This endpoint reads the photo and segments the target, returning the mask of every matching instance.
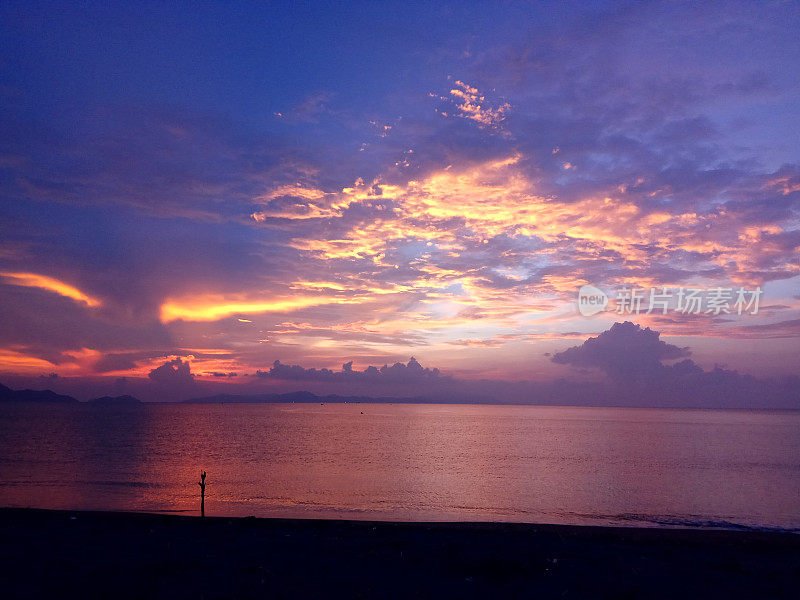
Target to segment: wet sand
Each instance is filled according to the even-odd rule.
[[[394,523],[357,521],[209,518],[146,514],[0,509],[0,596],[7,598],[284,598],[333,597],[356,598],[460,597],[611,598],[796,598],[800,579],[800,535],[777,532],[625,528],[483,523]]]

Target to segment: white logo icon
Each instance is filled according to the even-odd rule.
[[[605,310],[609,302],[608,296],[603,291],[592,285],[583,285],[578,292],[578,309],[581,315],[586,316],[592,316]]]

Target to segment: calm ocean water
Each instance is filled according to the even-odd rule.
[[[736,526],[800,529],[800,413],[694,410],[448,405],[225,405],[151,405],[110,408],[88,406],[0,405],[0,506],[179,512],[194,514],[198,509],[198,473],[208,471],[206,514],[405,520],[465,520],[589,524]]]

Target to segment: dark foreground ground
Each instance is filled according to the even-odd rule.
[[[800,598],[800,536],[786,533],[644,529],[508,524],[440,524],[297,520],[206,518],[134,514],[0,509],[0,598],[336,598],[478,597],[585,598]]]

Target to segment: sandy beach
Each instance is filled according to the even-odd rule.
[[[800,573],[800,535],[778,532],[590,527],[551,525],[472,523],[396,523],[353,521],[210,518],[149,514],[0,509],[0,576],[6,598],[85,597],[130,598],[278,598],[329,597],[373,598],[449,597],[626,598],[794,598]]]

